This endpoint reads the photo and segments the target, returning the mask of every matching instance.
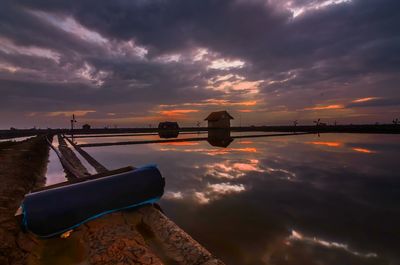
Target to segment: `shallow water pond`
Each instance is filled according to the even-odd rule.
[[[213,253],[229,264],[399,264],[400,256],[398,249],[400,238],[400,176],[399,171],[400,135],[347,134],[324,134],[277,137],[234,139],[227,148],[211,146],[207,141],[183,142],[84,148],[96,159],[110,169],[131,165],[137,166],[156,163],[166,180],[166,191],[160,203],[167,215]],[[104,138],[89,138],[91,142],[110,141]]]

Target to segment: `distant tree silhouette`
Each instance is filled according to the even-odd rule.
[[[298,121],[296,120],[293,121],[294,131],[293,129],[294,133],[296,133],[296,127],[298,123]]]
[[[318,120],[314,121],[312,121],[316,124],[317,128],[320,124],[320,118]]]

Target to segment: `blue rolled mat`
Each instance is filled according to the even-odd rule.
[[[22,224],[25,229],[41,237],[50,237],[58,235],[77,227],[86,222],[109,213],[146,204],[153,203],[162,197],[164,191],[165,181],[158,169],[154,166],[147,166],[124,173],[86,181],[56,188],[32,193],[26,195],[21,205],[23,214],[23,219]]]

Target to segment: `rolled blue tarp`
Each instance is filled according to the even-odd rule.
[[[23,215],[22,224],[25,229],[41,237],[50,237],[58,235],[75,228],[84,223],[106,214],[113,212],[155,202],[163,196],[165,182],[158,169],[154,166],[147,166],[127,172],[119,174],[86,181],[56,188],[27,194],[24,199],[21,206]]]

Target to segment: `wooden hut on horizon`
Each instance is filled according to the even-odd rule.
[[[208,128],[225,129],[230,129],[230,120],[233,119],[235,119],[225,110],[223,111],[219,111],[210,113],[205,120],[206,121],[208,121]]]

